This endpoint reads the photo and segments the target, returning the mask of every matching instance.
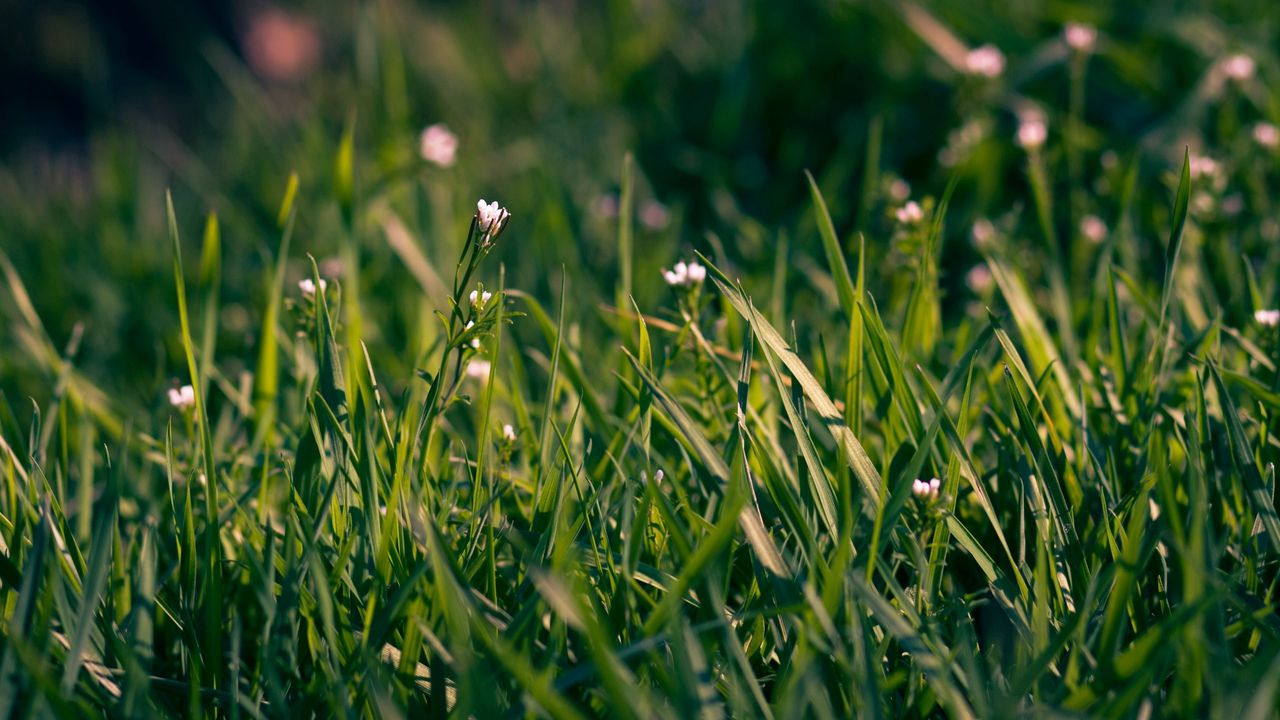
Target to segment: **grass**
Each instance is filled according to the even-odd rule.
[[[1276,119],[1274,47],[1256,46],[1257,77],[1225,81],[1215,60],[1168,52],[1168,67],[1134,70],[1134,53],[1175,43],[1174,26],[1220,41],[1220,22],[1199,11],[1104,29],[1095,53],[1070,53],[1049,14],[1002,79],[985,80],[947,69],[965,10],[905,5],[829,11],[840,29],[871,19],[897,34],[864,52],[920,59],[908,76],[921,89],[944,81],[958,134],[924,160],[887,112],[861,123],[857,141],[830,152],[815,140],[808,178],[785,151],[769,156],[783,209],[746,186],[739,206],[713,158],[670,191],[641,170],[663,153],[617,154],[582,178],[578,158],[543,170],[566,126],[486,146],[486,126],[508,116],[497,99],[464,131],[459,166],[443,171],[413,158],[404,71],[421,57],[394,28],[393,9],[468,59],[487,36],[477,16],[461,11],[440,21],[388,4],[358,18],[381,61],[354,71],[387,93],[373,100],[331,81],[354,110],[291,122],[241,103],[224,111],[237,124],[214,142],[228,157],[167,159],[172,196],[144,177],[149,160],[113,129],[95,154],[92,203],[8,182],[0,194],[5,351],[0,359],[0,717],[108,716],[995,717],[1275,717],[1280,684],[1280,526],[1275,497],[1280,424],[1280,330],[1255,318],[1280,299],[1275,202],[1280,155],[1251,139],[1252,123]],[[627,47],[547,49],[547,72],[586,84],[595,52],[618,87],[669,87],[654,42],[692,53],[722,4],[681,28],[676,6],[654,5],[665,21],[629,30],[635,7],[579,20]],[[761,54],[741,56],[770,92],[795,92],[764,24],[741,31]],[[1135,129],[1114,118],[1144,111],[1136,100],[1101,114],[1105,88],[1131,81],[1172,109]],[[728,143],[751,103],[728,82],[718,97],[713,143]],[[246,69],[208,50],[233,99],[263,92]],[[528,15],[511,48],[569,32],[570,19]],[[1031,102],[1050,119],[1047,143],[1018,148],[1008,124],[1026,123]],[[913,166],[921,219],[902,218],[897,162]],[[271,137],[291,137],[295,175],[254,154]],[[707,267],[706,280],[669,287],[658,270],[682,259]],[[471,213],[494,186],[513,216],[501,226]],[[660,106],[630,95],[592,100],[642,117]],[[615,218],[590,214],[592,190],[618,188]],[[450,68],[497,97],[493,67]],[[1193,65],[1204,74],[1182,104],[1164,100]],[[668,203],[669,224],[637,222],[657,193]],[[102,235],[81,257],[66,246],[87,224]],[[167,388],[192,384],[190,405],[169,405]],[[821,33],[810,62],[839,39]],[[937,477],[936,494],[912,488]]]

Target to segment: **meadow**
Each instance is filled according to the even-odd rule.
[[[13,150],[0,168],[0,718],[19,717],[1159,717],[1274,718],[1280,710],[1280,520],[1275,499],[1280,420],[1280,15],[1269,2],[1169,3],[730,2],[479,3],[424,7],[390,0],[252,15],[238,46],[207,39],[173,56],[194,94],[159,107],[113,96],[107,57],[87,50],[85,88],[96,119],[81,140]]]

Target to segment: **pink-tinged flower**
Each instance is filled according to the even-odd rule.
[[[308,299],[314,299],[317,287],[312,278],[306,278],[299,282],[298,286],[303,296]],[[327,290],[327,282],[322,278],[319,283],[319,289],[322,294]]]
[[[890,198],[897,202],[905,202],[910,196],[910,185],[904,180],[900,178],[895,178],[889,185],[888,193]]]
[[[1042,120],[1033,118],[1022,121],[1018,128],[1016,138],[1018,145],[1028,151],[1034,151],[1040,149],[1047,139],[1047,127]]]
[[[979,264],[972,267],[967,273],[965,279],[966,286],[977,295],[985,295],[993,286],[993,276],[988,267],[983,264]]]
[[[975,221],[971,231],[971,235],[974,246],[981,250],[988,248],[996,238],[996,229],[993,223],[987,218],[980,218]]]
[[[168,399],[172,407],[182,410],[186,410],[195,405],[195,397],[193,385],[185,385],[179,388],[170,388],[168,391]]]
[[[472,307],[477,311],[482,310],[492,297],[492,293],[487,291],[474,290],[469,293],[469,301]]]
[[[648,229],[655,231],[660,230],[666,227],[670,219],[670,214],[666,207],[661,203],[656,201],[647,201],[642,207],[639,214],[639,218],[642,225]]]
[[[495,201],[487,204],[484,199],[480,199],[477,204],[476,220],[480,231],[491,239],[495,238],[504,228],[510,217],[510,213]]]
[[[1091,25],[1080,23],[1069,23],[1064,27],[1063,34],[1064,40],[1070,49],[1076,52],[1083,53],[1091,52],[1095,46],[1097,38],[1097,29]]]
[[[912,486],[912,492],[918,498],[925,501],[931,501],[936,500],[939,495],[941,481],[937,478],[933,478],[927,481],[919,479],[914,480]]]
[[[1213,158],[1206,156],[1196,155],[1189,158],[1189,174],[1194,179],[1205,177],[1211,178],[1217,175],[1220,169],[1218,164]]]
[[[422,131],[419,141],[419,151],[422,158],[426,161],[441,167],[451,167],[455,163],[458,144],[458,137],[443,124],[437,123],[427,127]]]
[[[662,275],[667,284],[674,287],[689,287],[700,284],[705,280],[707,271],[705,267],[695,261],[687,263],[680,261],[670,270],[662,269]]]
[[[1280,146],[1280,130],[1275,125],[1265,122],[1257,122],[1252,129],[1252,135],[1255,142],[1264,147],[1270,149],[1274,149]]]
[[[1106,237],[1108,229],[1104,221],[1095,215],[1085,215],[1080,222],[1080,232],[1083,237],[1090,242],[1096,244],[1101,243]]]
[[[491,362],[487,360],[477,358],[470,361],[466,367],[466,376],[470,379],[484,381],[488,379],[491,369]]]
[[[1275,327],[1280,326],[1280,309],[1261,309],[1254,312],[1254,316],[1255,322],[1264,327]]]
[[[1220,61],[1220,67],[1225,77],[1238,82],[1242,82],[1248,80],[1254,76],[1256,69],[1256,64],[1253,58],[1245,54],[1239,53],[1227,57]]]
[[[895,215],[898,222],[904,225],[913,225],[922,221],[924,218],[923,210],[916,201],[911,201],[895,211]]]
[[[990,44],[986,44],[972,50],[967,54],[965,63],[968,74],[989,78],[996,78],[1003,73],[1006,62],[1004,54],[996,47]]]
[[[275,7],[270,7],[251,16],[243,40],[243,48],[246,60],[251,69],[260,76],[273,81],[289,82],[298,80],[309,74],[317,67],[320,57],[320,37],[313,22]]]

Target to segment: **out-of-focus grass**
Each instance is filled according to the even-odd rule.
[[[198,89],[207,109],[193,126],[174,127],[126,111],[72,152],[14,159],[0,174],[0,311],[8,350],[0,354],[0,715],[418,715],[428,711],[476,715],[998,716],[1057,711],[1095,715],[1272,716],[1280,665],[1275,605],[1280,526],[1275,503],[1280,336],[1267,310],[1280,304],[1276,77],[1276,9],[1246,1],[1212,9],[883,3],[728,3],[480,4],[422,10],[390,2],[313,15],[324,48],[320,65],[295,81],[266,80],[224,46],[197,47],[217,84]],[[438,121],[460,136],[456,164],[446,169],[418,158],[418,131]],[[476,198],[498,199],[513,215],[504,231],[474,218]],[[972,71],[970,51],[989,42],[1006,58],[993,78]],[[706,279],[670,286],[662,271],[698,256]],[[1062,29],[1072,19],[1098,27],[1093,43],[1071,48]],[[192,383],[192,405],[171,406],[167,390]]]

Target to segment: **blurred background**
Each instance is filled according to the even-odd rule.
[[[617,279],[618,191],[625,154],[635,153],[636,301],[649,309],[666,297],[658,270],[695,249],[723,255],[762,294],[784,279],[776,306],[816,335],[836,306],[813,223],[804,171],[818,179],[848,249],[865,232],[872,290],[894,316],[895,287],[912,281],[912,248],[898,227],[897,211],[912,199],[928,205],[957,176],[939,267],[944,293],[957,300],[974,296],[965,274],[981,256],[972,241],[975,222],[1015,238],[1033,234],[1038,224],[1027,206],[1026,154],[1014,138],[1029,116],[1045,121],[1050,182],[1076,199],[1051,217],[1065,246],[1078,239],[1085,216],[1112,226],[1132,159],[1142,192],[1163,193],[1184,148],[1242,169],[1258,151],[1246,129],[1280,121],[1279,4],[1271,0],[1218,2],[977,2],[656,0],[302,3],[0,0],[0,74],[7,86],[0,119],[0,243],[55,346],[83,330],[76,365],[98,382],[152,408],[181,368],[163,193],[171,188],[193,274],[206,213],[217,213],[222,231],[223,283],[218,353],[230,373],[250,367],[268,263],[279,242],[277,214],[291,171],[301,182],[290,288],[303,276],[308,252],[336,275],[344,221],[334,189],[334,167],[345,128],[354,131],[361,277],[367,338],[387,374],[407,381],[430,333],[431,272],[447,278],[476,198],[498,199],[515,217],[497,252],[509,284],[552,302],[564,267],[586,332],[609,315],[588,304],[613,301]],[[47,371],[6,293],[0,315],[11,350],[0,353],[0,389],[14,399],[48,393]],[[1228,189],[1206,187],[1206,211],[1264,218],[1231,231],[1231,253],[1280,243],[1265,179],[1246,187],[1237,204]],[[1134,267],[1159,254],[1160,201],[1133,219],[1132,246],[1120,254]],[[449,163],[422,160],[420,132],[441,123],[459,140]],[[1074,21],[1098,30],[1086,50],[1067,45],[1062,29]],[[971,312],[972,303],[943,300],[945,317]],[[1225,273],[1216,292],[1239,293]]]

